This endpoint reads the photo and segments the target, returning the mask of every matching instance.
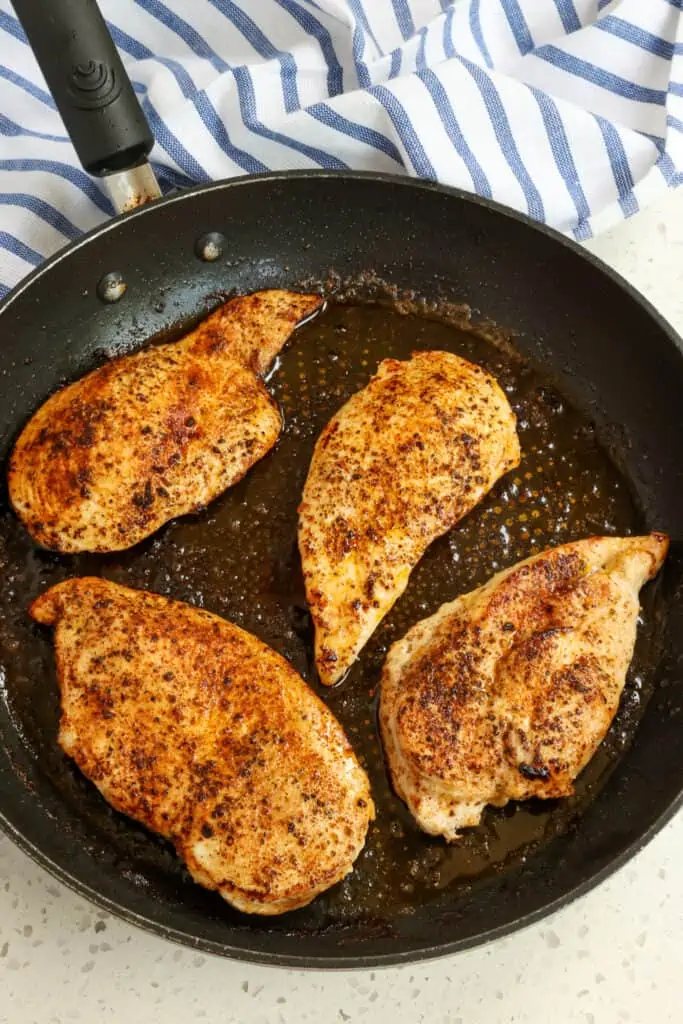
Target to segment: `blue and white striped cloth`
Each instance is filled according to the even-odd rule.
[[[638,210],[664,188],[683,181],[683,0],[101,0],[101,5],[155,135],[153,162],[164,189],[247,173],[286,168],[351,168],[410,174],[444,182],[494,198],[582,240]],[[105,191],[82,171],[8,0],[0,0],[0,295],[55,250],[112,214]]]

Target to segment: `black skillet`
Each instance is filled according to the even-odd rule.
[[[681,543],[683,539],[683,359],[675,333],[633,289],[576,245],[519,215],[452,189],[380,175],[285,173],[219,183],[154,202],[97,229],[47,262],[12,292],[0,307],[0,418],[3,456],[26,419],[57,387],[111,356],[201,316],[225,292],[303,286],[333,278],[357,296],[412,292],[454,320],[453,303],[463,303],[511,331],[523,361],[465,331],[385,310],[335,306],[293,340],[270,384],[285,410],[287,426],[278,448],[239,485],[199,516],[187,518],[122,556],[63,558],[35,549],[4,503],[0,515],[0,557],[4,579],[0,604],[0,823],[17,844],[70,887],[130,921],[188,945],[247,960],[294,966],[347,967],[399,963],[451,952],[511,931],[572,899],[622,864],[673,815],[683,793]],[[49,636],[28,621],[26,606],[45,586],[66,576],[93,572],[202,604],[250,628],[287,655],[311,682],[310,633],[295,548],[295,508],[315,435],[332,411],[373,372],[380,358],[427,346],[451,347],[487,363],[507,386],[519,416],[526,461],[450,536],[434,546],[357,669],[341,688],[324,694],[368,764],[379,809],[377,825],[351,879],[297,913],[266,920],[240,915],[190,881],[164,844],[109,808],[55,746],[58,706]],[[656,588],[649,588],[634,669],[614,728],[570,801],[495,811],[454,850],[418,834],[387,785],[373,723],[372,693],[386,645],[416,619],[532,548],[597,531],[660,528],[672,535],[672,552]],[[122,70],[96,9],[82,0],[46,5],[16,0],[16,5],[86,166],[95,173],[118,172],[145,157],[151,141]],[[211,262],[201,238],[212,231],[223,236]],[[93,88],[80,100],[84,76]]]

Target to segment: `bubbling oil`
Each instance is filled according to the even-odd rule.
[[[69,576],[95,574],[129,586],[147,589],[208,609],[249,630],[286,656],[340,719],[371,780],[378,815],[352,875],[291,918],[299,929],[324,928],[363,919],[387,920],[437,898],[452,898],[528,857],[538,846],[573,826],[630,741],[647,698],[657,619],[646,595],[638,643],[621,706],[606,741],[578,780],[575,796],[563,801],[534,801],[486,811],[482,823],[451,845],[421,833],[388,783],[376,721],[377,688],[383,659],[391,643],[444,602],[480,585],[495,572],[546,547],[596,534],[630,534],[646,528],[628,485],[598,441],[592,425],[539,374],[510,350],[435,317],[408,315],[377,305],[332,305],[290,341],[267,385],[283,410],[285,425],[277,447],[237,485],[200,514],[173,521],[145,543],[119,555],[62,557],[37,550],[9,510],[0,517],[0,562],[6,583],[0,590],[0,640],[4,673],[2,696],[24,741],[70,807],[118,852],[127,872],[140,879],[172,875],[185,886],[182,867],[163,842],[110,809],[57,748],[58,698],[50,637],[25,614],[30,601],[45,588]],[[408,359],[414,350],[451,350],[483,366],[499,380],[517,416],[523,458],[519,467],[504,477],[463,521],[431,546],[412,574],[407,590],[377,630],[342,685],[328,691],[316,684],[312,627],[306,605],[297,546],[297,508],[317,435],[335,411],[374,374],[382,358]]]

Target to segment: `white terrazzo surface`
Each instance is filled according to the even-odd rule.
[[[374,972],[304,973],[241,965],[182,949],[135,929],[90,906],[39,869],[5,838],[0,838],[0,1021],[9,1024],[63,1024],[70,1021],[188,1024],[196,1020],[229,1024],[275,1024],[390,1021],[394,1024],[540,1024],[680,1024],[683,1020],[683,812],[635,859],[595,891],[536,926],[487,947],[426,965]],[[649,297],[683,334],[683,193],[675,193],[589,246]]]

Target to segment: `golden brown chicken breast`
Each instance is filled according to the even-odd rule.
[[[234,299],[222,306],[180,341],[151,347],[112,361],[53,395],[30,420],[16,443],[9,465],[9,492],[13,507],[33,538],[44,547],[64,552],[106,552],[128,548],[156,531],[168,520],[203,507],[236,482],[273,447],[281,428],[281,415],[260,379],[299,321],[311,315],[323,302],[319,296],[272,290]]]
[[[196,880],[244,912],[273,915],[301,907],[348,874],[363,845],[374,811],[367,778],[336,719],[283,658],[251,635],[219,617],[178,602],[95,578],[75,578],[51,588],[33,603],[30,614],[41,623],[53,626],[62,708],[59,743],[113,806],[171,841]]]
[[[321,681],[330,686],[344,676],[382,619],[405,589],[410,573],[432,541],[455,525],[487,493],[499,477],[519,463],[520,452],[512,410],[495,379],[478,366],[445,351],[417,352],[408,362],[386,359],[366,387],[352,397],[327,424],[316,445],[300,507],[299,540],[307,597],[315,627],[316,664]]]
[[[640,588],[660,570],[669,542],[662,533],[639,537],[587,539],[548,550],[495,575],[487,584],[446,604],[434,615],[417,624],[388,652],[381,681],[380,722],[384,746],[394,786],[424,831],[456,839],[461,828],[478,824],[485,805],[502,806],[511,800],[564,797],[573,793],[573,782],[600,745],[617,710],[635,643]]]

